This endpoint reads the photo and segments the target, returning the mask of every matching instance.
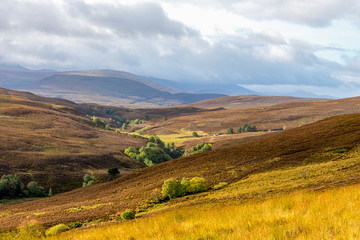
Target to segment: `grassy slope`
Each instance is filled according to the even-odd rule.
[[[87,172],[103,178],[106,174],[107,168],[114,166],[121,168],[123,174],[143,166],[124,155],[122,151],[128,147],[133,146],[139,147],[145,143],[144,141],[121,135],[112,132],[96,129],[92,122],[84,115],[73,108],[77,104],[64,100],[43,98],[27,93],[0,89],[0,134],[1,138],[0,151],[0,175],[7,174],[18,174],[26,183],[34,179],[47,189],[51,187],[54,192],[60,192],[81,186],[83,175]]]
[[[359,185],[348,187],[322,192],[298,193],[285,196],[279,196],[265,201],[242,203],[244,204],[234,203],[224,206],[212,206],[208,204],[202,205],[196,208],[190,207],[178,209],[146,218],[141,218],[134,221],[127,221],[120,224],[105,225],[94,228],[74,230],[48,239],[90,239],[174,239],[184,240],[191,239],[256,239],[260,240],[269,239],[302,239],[306,240],[331,239],[360,239],[359,227],[360,215],[359,207],[360,202]],[[25,237],[30,236],[25,233]]]
[[[83,221],[91,219],[113,219],[122,211],[128,209],[138,210],[149,206],[147,201],[159,192],[162,182],[171,177],[188,177],[201,176],[206,178],[211,186],[223,181],[231,183],[228,187],[218,191],[211,191],[178,199],[164,204],[157,210],[151,211],[155,213],[181,206],[205,204],[218,204],[248,201],[252,199],[261,199],[275,195],[305,189],[324,189],[336,186],[342,186],[360,183],[358,146],[360,139],[360,114],[351,114],[331,118],[265,138],[259,141],[246,143],[233,147],[221,149],[167,162],[148,168],[143,169],[110,182],[72,191],[49,198],[27,203],[5,206],[1,208],[0,226],[4,229],[16,227],[20,222],[35,220],[47,226],[62,222]],[[348,153],[336,153],[335,149],[348,149]]]
[[[288,103],[295,102],[306,102],[325,101],[329,99],[311,98],[290,97],[284,96],[269,96],[247,95],[241,95],[239,96],[230,96],[214,98],[215,99],[204,100],[199,102],[193,103],[186,105],[191,107],[211,109],[218,108],[234,109],[256,107],[270,106],[272,105]]]
[[[188,148],[204,141],[206,142],[215,143],[214,148],[221,148],[225,146],[233,146],[250,140],[264,137],[263,135],[280,131],[284,128],[289,129],[317,121],[328,117],[350,113],[355,113],[360,111],[360,97],[341,99],[315,102],[296,102],[279,104],[271,106],[266,106],[236,109],[225,109],[221,108],[211,109],[204,109],[187,106],[180,106],[168,108],[154,109],[130,109],[96,105],[81,104],[81,111],[85,112],[86,114],[100,116],[107,118],[115,116],[125,119],[145,119],[147,115],[148,119],[145,124],[129,126],[127,132],[134,132],[145,135],[157,134],[167,143],[175,142],[176,146],[184,146]],[[297,98],[247,96],[243,96],[241,103],[235,102],[239,97],[228,97],[233,99],[235,105],[250,104],[253,99],[256,104],[265,104],[275,103],[278,101],[297,101]],[[215,134],[223,133],[229,128],[233,128],[236,133],[238,128],[246,124],[252,124],[256,125],[259,131],[257,133],[253,133],[213,136]],[[191,135],[195,130],[200,136],[200,138],[195,138]],[[220,102],[225,104],[221,97],[213,100],[208,100],[211,102],[221,100]],[[112,108],[111,115],[104,113]],[[166,114],[168,120],[164,121],[163,119]]]
[[[210,142],[214,143],[221,142],[220,144],[229,145],[240,143],[247,137],[256,136],[270,132],[282,130],[284,126],[289,129],[317,121],[325,118],[342,114],[355,113],[360,111],[360,97],[316,102],[289,103],[270,106],[241,109],[221,109],[210,111],[204,111],[187,115],[177,116],[168,116],[167,122],[161,121],[151,122],[151,119],[145,130],[147,135],[154,134],[162,135],[165,140],[168,138],[182,138],[177,144],[189,147],[202,141]],[[255,124],[260,132],[255,134],[251,133],[232,135],[222,135],[218,137],[213,137],[213,133],[223,133],[229,128],[233,128],[235,132],[243,124]],[[202,137],[195,140],[192,136],[192,131],[197,131]]]

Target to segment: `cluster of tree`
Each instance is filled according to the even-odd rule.
[[[212,150],[211,144],[209,143],[202,142],[204,143],[197,144],[197,145],[192,147],[190,150],[184,152],[183,156],[188,156],[198,153],[206,151],[208,151]]]
[[[251,125],[251,126],[247,124],[243,125],[243,126],[238,128],[237,133],[252,132],[256,132],[257,130],[256,126],[255,125]]]
[[[157,135],[152,135],[148,140],[149,142],[146,147],[139,148],[139,150],[131,147],[125,150],[125,154],[144,163],[145,165],[150,166],[166,161],[176,158],[181,157],[183,153],[182,149],[176,148],[174,143],[165,145],[165,144]]]
[[[20,178],[16,176],[18,175],[13,175],[9,174],[11,175],[3,175],[0,180],[0,199],[5,198],[9,198],[30,197],[42,197],[49,196],[45,193],[44,188],[40,186],[34,181],[29,182],[26,186],[26,189]],[[49,195],[52,195],[52,193],[51,188],[49,191]]]
[[[162,195],[164,198],[168,197],[171,199],[189,194],[192,194],[206,191],[208,189],[208,185],[205,179],[199,177],[195,177],[191,179],[187,178],[183,178],[180,182],[177,178],[173,178],[166,180],[162,186]]]
[[[105,123],[106,122],[97,117],[93,116],[92,119],[93,123],[94,121],[98,127],[102,128],[106,128],[107,124]]]
[[[238,128],[237,133],[254,132],[258,131],[257,130],[257,129],[255,125],[251,125],[251,126],[247,124],[243,125],[243,126]],[[234,132],[233,128],[228,128],[225,133],[228,134],[234,134]]]

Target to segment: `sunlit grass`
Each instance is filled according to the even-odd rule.
[[[126,221],[117,224],[88,229],[71,231],[49,239],[180,239],[281,239],[360,239],[360,185],[353,186],[321,192],[299,193],[288,196],[282,196],[261,202],[255,202],[239,204],[225,205],[224,206],[207,204],[201,206],[184,208],[130,221]]]

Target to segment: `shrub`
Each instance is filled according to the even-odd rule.
[[[43,237],[44,237],[45,230],[41,224],[38,221],[34,220],[30,220],[29,222],[21,224],[17,229],[18,236],[20,236],[16,239],[39,239]],[[1,235],[0,237],[1,239]]]
[[[209,143],[208,143],[202,142],[204,143],[197,144],[197,145],[192,147],[191,150],[187,151],[182,155],[187,156],[188,156],[198,153],[206,151],[208,151],[212,150],[211,144]]]
[[[221,182],[219,183],[212,188],[215,190],[220,189],[228,185],[228,183],[226,182]]]
[[[247,124],[244,125],[237,130],[238,133],[251,132],[256,132],[257,130],[256,126],[254,125],[251,126]]]
[[[121,214],[121,219],[126,220],[134,219],[135,217],[135,213],[132,211],[123,211]]]
[[[106,127],[106,123],[98,118],[98,117],[93,116],[92,118],[93,122],[95,122],[98,127],[105,128]]]
[[[69,230],[70,228],[64,224],[59,224],[57,225],[56,225],[52,227],[47,230],[46,229],[45,235],[48,236],[52,236]]]
[[[86,187],[87,186],[96,184],[95,178],[92,176],[88,174],[85,174],[83,178],[84,182],[83,180],[83,187]]]
[[[111,167],[113,168],[109,168],[108,171],[108,175],[114,179],[117,174],[121,174],[120,173],[117,167]]]
[[[46,195],[44,191],[44,188],[38,185],[37,182],[33,181],[32,181],[27,184],[27,188],[30,196],[37,197],[41,197]]]
[[[225,133],[228,134],[233,134],[234,133],[233,128],[228,128]]]
[[[68,224],[69,228],[71,228],[72,229],[81,227],[83,224],[79,222],[75,222]]]
[[[188,182],[190,183],[188,187],[187,185],[186,192],[189,193],[197,193],[206,191],[208,188],[206,180],[203,178],[198,177],[194,177]]]
[[[194,137],[198,137],[200,136],[196,133],[198,132],[193,132],[192,135]]]
[[[174,178],[172,178],[165,181],[162,187],[162,192],[163,197],[168,197],[171,199],[182,196],[185,194],[184,189],[181,183],[178,179]]]
[[[50,188],[48,193],[48,197],[52,197],[53,195],[52,188]]]
[[[195,177],[191,179],[187,178],[183,178],[181,182],[178,179],[174,178],[169,179],[165,181],[162,187],[162,192],[161,192],[163,197],[168,197],[171,199],[183,196],[189,193],[190,194],[202,192],[207,190],[208,186],[206,180],[203,178],[197,177]]]

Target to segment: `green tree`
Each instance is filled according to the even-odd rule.
[[[189,193],[197,193],[206,191],[208,188],[208,186],[206,180],[203,178],[197,177],[193,177],[195,178],[190,179],[189,184],[186,189],[186,192]]]
[[[32,181],[27,184],[27,189],[29,193],[30,196],[37,197],[42,197],[46,195],[43,187],[39,186],[36,181]]]
[[[197,132],[194,131],[192,134],[193,137],[199,137],[199,134],[198,136]]]
[[[93,116],[92,119],[96,124],[98,127],[105,128],[106,127],[106,123],[98,118],[98,117]]]
[[[167,180],[166,180],[162,186],[162,192],[161,192],[163,197],[168,197],[171,199],[182,196],[185,194],[184,189],[179,180],[175,178],[171,178]]]
[[[163,120],[166,121],[168,120],[167,114],[166,116],[165,114]]]
[[[233,134],[234,133],[233,128],[229,128],[226,130],[226,134]]]
[[[53,195],[52,188],[50,188],[48,193],[48,197],[52,197]]]
[[[11,175],[3,175],[0,180],[0,187],[1,193],[0,198],[7,197],[13,198],[22,196],[23,194],[24,186],[20,179],[16,176],[18,175],[13,175],[9,174]]]
[[[117,167],[111,167],[113,168],[109,168],[108,171],[108,175],[113,179],[115,179],[115,177],[117,174],[121,174],[120,173]]]
[[[95,178],[92,176],[88,174],[85,174],[83,178],[83,187],[86,187],[87,186],[96,184]]]

